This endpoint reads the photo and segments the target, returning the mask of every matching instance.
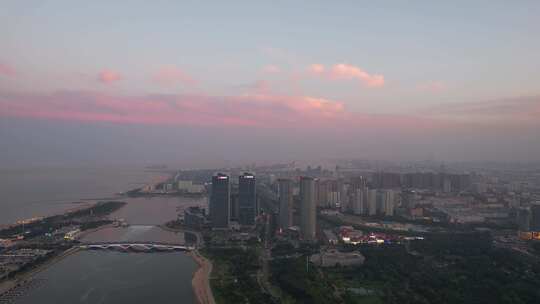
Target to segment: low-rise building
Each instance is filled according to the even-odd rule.
[[[365,257],[361,253],[357,252],[341,252],[333,249],[331,250],[325,251],[318,254],[315,254],[310,257],[310,261],[316,265],[322,267],[333,267],[340,266],[344,267],[359,266],[363,264],[365,260]]]

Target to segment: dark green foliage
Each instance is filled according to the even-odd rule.
[[[89,230],[90,229],[94,229],[104,225],[110,224],[114,221],[108,220],[100,220],[96,221],[88,222],[83,223],[80,227],[81,231]]]
[[[532,245],[531,245],[534,250],[535,250],[537,254],[540,254],[540,241],[533,241]]]
[[[454,255],[473,255],[484,254],[491,248],[492,240],[489,233],[480,232],[472,233],[461,233],[458,232],[454,233],[441,233],[425,234],[425,240],[421,242],[412,242],[412,248],[426,254],[437,255],[451,254]]]
[[[504,303],[540,303],[540,261],[532,257],[526,257],[514,251],[492,247],[489,235],[482,233],[429,234],[425,240],[411,243],[412,254],[401,245],[367,246],[358,247],[367,260],[361,267],[340,267],[321,269],[310,267],[310,271],[306,271],[305,258],[274,260],[272,264],[272,279],[274,284],[278,286],[298,303],[393,303],[397,304],[418,303],[456,304],[461,303],[481,304]],[[367,295],[355,294],[348,289],[362,287],[373,292]]]
[[[254,248],[248,248],[244,250],[240,248],[207,248],[204,253],[211,259],[214,266],[211,283],[215,298],[218,303],[250,303],[257,304],[272,303],[270,296],[262,292],[257,280],[257,272],[259,269],[259,256]]]
[[[279,256],[290,255],[296,253],[296,250],[294,246],[289,242],[281,242],[275,245],[274,245],[271,251],[272,252],[272,256]]]
[[[305,258],[275,260],[271,263],[272,275],[272,280],[274,284],[278,286],[295,299],[297,303],[311,303],[315,304],[328,303],[335,303],[335,298],[333,294],[333,289],[327,280],[322,279],[321,274],[314,266],[306,267],[306,258]]]
[[[80,224],[82,222],[91,225],[90,221],[95,220],[95,217],[99,217],[107,215],[117,210],[126,204],[125,202],[110,201],[106,202],[100,202],[93,206],[66,213],[67,214],[52,216],[24,225],[24,232],[23,229],[23,225],[18,225],[7,228],[0,231],[0,238],[12,238],[19,234],[24,233],[25,238],[30,238],[48,233],[65,226]],[[100,218],[96,221],[104,223]],[[87,220],[82,221],[83,217]]]
[[[381,247],[366,248],[361,251],[366,257],[366,262],[362,267],[355,269],[330,270],[345,281],[372,286],[379,286],[380,295],[384,303],[524,303],[540,303],[540,292],[536,286],[540,286],[540,264],[511,251],[486,247],[482,238],[473,238],[469,236],[449,235],[445,243],[442,236],[434,241],[428,240],[418,247],[425,253],[432,253],[432,255],[410,255],[403,248]]]

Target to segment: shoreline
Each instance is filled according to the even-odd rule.
[[[46,219],[52,217],[60,216],[68,214],[68,213],[91,207],[98,203],[97,201],[85,200],[78,201],[74,201],[70,202],[60,203],[62,205],[80,205],[78,206],[73,206],[69,207],[62,211],[53,212],[49,214],[31,217],[36,221]],[[15,222],[0,224],[0,230],[9,229],[17,227],[22,225],[22,221],[28,220],[28,218],[24,219],[15,219]]]
[[[36,275],[52,266],[67,257],[78,252],[80,249],[77,247],[72,247],[50,258],[34,268],[22,273],[15,275],[15,277],[0,283],[0,297],[5,293],[9,292],[11,289],[15,288],[19,285],[26,284],[30,280]]]
[[[101,203],[107,204],[114,203],[121,203],[122,205],[111,211],[109,210],[105,216],[108,218],[114,213],[123,208],[127,203],[122,201],[106,201],[102,202],[100,201],[86,202],[80,201],[82,202],[72,202],[69,204],[78,204],[79,206],[74,207],[67,209],[62,212],[56,213],[52,215],[45,216],[37,218],[31,222],[25,223],[20,223],[18,222],[6,225],[0,225],[0,232],[4,232],[6,230],[10,230],[25,226],[31,226],[37,222],[41,222],[53,219],[58,217],[65,216],[72,216],[76,213],[82,211],[88,210],[92,211],[92,209],[97,207]]]
[[[202,256],[197,250],[195,250],[188,253],[195,261],[199,266],[197,270],[193,273],[192,282],[192,287],[195,294],[196,300],[198,304],[216,304],[210,284],[210,277],[212,270],[212,265],[211,261]]]
[[[56,255],[51,257],[42,263],[27,271],[16,275],[13,278],[0,282],[0,297],[4,294],[8,292],[12,289],[17,287],[18,285],[22,285],[27,283],[36,275],[52,266],[63,259],[67,257],[80,251],[80,249],[78,246],[74,246]],[[80,239],[88,235],[96,232],[100,230],[108,227],[112,227],[112,224],[109,224],[91,229],[81,232]]]
[[[83,231],[80,232],[78,236],[78,240],[81,241],[86,237],[91,234],[99,231],[104,229],[114,227],[113,224],[108,224],[104,225]]]

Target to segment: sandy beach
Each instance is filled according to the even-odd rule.
[[[192,283],[193,290],[196,296],[198,304],[215,304],[215,302],[210,285],[210,276],[212,269],[212,263],[207,259],[200,255],[197,250],[195,250],[190,252],[190,254],[194,259],[199,266],[199,267],[193,276]]]

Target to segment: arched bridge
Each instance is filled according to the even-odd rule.
[[[115,250],[125,252],[160,252],[183,251],[190,251],[195,249],[196,247],[179,244],[166,243],[154,242],[101,242],[99,243],[86,243],[79,246],[79,248],[87,250]]]

